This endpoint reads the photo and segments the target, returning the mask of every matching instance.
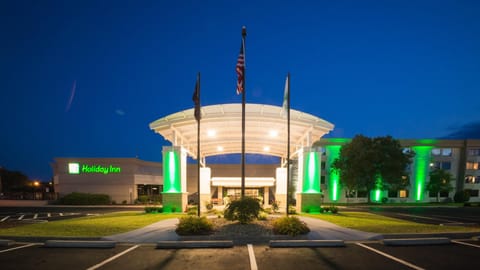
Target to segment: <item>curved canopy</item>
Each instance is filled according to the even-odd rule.
[[[241,153],[242,127],[242,103],[237,104],[224,104],[205,106],[201,107],[200,136],[200,157],[203,158],[208,156],[237,153]],[[282,107],[262,104],[246,104],[245,113],[245,153],[249,153],[269,155],[287,158],[287,117]],[[197,158],[197,123],[194,116],[194,108],[169,115],[150,123],[150,128],[176,146],[183,146],[193,158]],[[309,146],[333,129],[334,125],[316,116],[291,109],[290,114],[290,137],[291,153],[301,147]]]

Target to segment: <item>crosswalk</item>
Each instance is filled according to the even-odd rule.
[[[5,222],[10,222],[15,221],[19,222],[23,221],[42,220],[47,220],[66,217],[76,217],[88,215],[90,214],[80,213],[65,213],[61,212],[57,213],[46,212],[42,212],[40,213],[15,213],[7,215],[0,215],[0,223]]]

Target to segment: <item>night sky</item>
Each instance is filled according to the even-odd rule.
[[[197,71],[202,75],[202,105],[242,102],[235,92],[236,80],[235,66],[240,46],[242,25],[247,26],[246,55],[246,99],[248,103],[261,103],[281,106],[286,74],[291,73],[291,107],[317,116],[335,124],[335,130],[327,137],[380,136],[391,135],[396,138],[480,138],[480,1],[441,0],[315,1],[98,1],[2,0],[0,4],[0,167],[25,172],[29,177],[47,181],[53,176],[50,164],[54,157],[137,157],[144,160],[161,161],[161,146],[170,144],[149,129],[149,123],[161,117],[193,107],[192,99]]]

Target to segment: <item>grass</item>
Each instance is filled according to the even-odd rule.
[[[97,216],[90,216],[79,218],[26,225],[3,229],[0,229],[0,235],[5,236],[30,236],[43,237],[47,236],[52,237],[99,237],[121,233],[137,229],[162,220],[172,218],[176,218],[182,216],[179,214],[146,214],[142,212],[119,212]]]
[[[480,227],[448,226],[431,225],[412,222],[383,216],[365,212],[342,212],[337,214],[301,214],[304,216],[320,219],[336,224],[343,227],[354,229],[367,232],[371,232],[383,234],[410,233],[430,233],[465,232],[480,232]]]

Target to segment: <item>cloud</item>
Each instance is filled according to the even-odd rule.
[[[125,114],[126,113],[122,110],[120,109],[116,109],[118,110],[115,110],[115,113],[120,116],[124,116]]]
[[[453,131],[449,134],[443,137],[443,139],[480,139],[480,121],[475,121],[477,122],[473,122],[454,127],[448,128]]]

